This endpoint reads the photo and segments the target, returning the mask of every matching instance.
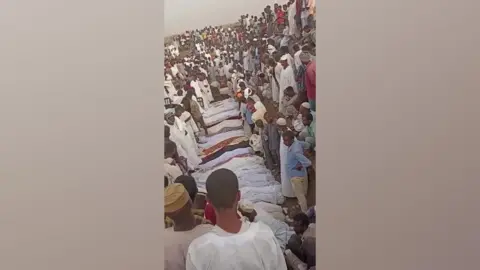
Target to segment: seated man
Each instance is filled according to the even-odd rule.
[[[304,213],[300,213],[294,216],[294,225],[295,235],[291,236],[287,244],[287,249],[291,251],[292,254],[310,267],[315,265],[315,228],[314,224],[310,224],[309,217]],[[294,257],[290,259],[287,253],[287,261],[295,261]]]

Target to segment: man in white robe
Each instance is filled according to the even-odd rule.
[[[169,123],[165,120],[164,119],[165,139],[166,140],[170,140],[176,144],[177,148],[177,152],[180,157],[183,157],[187,159],[187,164],[188,170],[194,170],[199,166],[194,164],[195,160],[192,161],[188,160],[188,153],[182,146],[179,142],[179,140],[174,136],[177,135],[177,131],[173,131],[176,134],[172,135],[171,131],[172,131],[172,125],[168,124]]]
[[[225,63],[223,67],[224,71],[224,73],[227,79],[230,79],[232,77],[232,73],[229,72],[229,70],[233,67],[233,63]]]
[[[211,91],[210,85],[207,79],[206,80],[206,75],[202,74],[199,74],[199,79],[198,83],[202,93],[205,93],[207,97],[209,103],[214,101],[213,95]]]
[[[296,4],[294,3],[289,6],[288,11],[289,32],[290,36],[294,37],[298,37],[300,36],[300,32],[297,26],[295,18],[296,14]]]
[[[165,76],[164,85],[164,90],[165,88],[164,95],[165,93],[165,98],[168,97],[172,100],[174,99],[174,95],[178,92],[177,91],[172,81],[172,77],[171,75],[167,73]]]
[[[198,76],[199,75],[195,76],[195,80],[193,80],[190,82],[190,86],[194,88],[197,98],[202,98],[203,100],[203,108],[204,110],[208,110],[209,106],[209,101],[207,93],[204,93],[201,88],[200,85],[200,79],[199,81]]]
[[[188,124],[183,120],[181,118],[182,114],[185,112],[182,107],[179,104],[175,109],[175,117],[174,124],[176,128],[182,132],[186,132],[188,133],[188,137],[190,140],[189,144],[193,146],[198,156],[199,152],[200,153],[196,139],[194,130],[193,130],[192,126]]]
[[[283,68],[283,69],[280,75],[280,83],[279,81],[280,87],[279,99],[280,101],[279,110],[283,112],[283,107],[282,102],[284,94],[284,90],[288,87],[292,87],[294,91],[296,94],[298,93],[297,84],[296,82],[293,68],[288,64],[288,57],[285,55],[281,57],[280,61]]]
[[[284,144],[283,140],[283,136],[281,136],[280,145],[280,172],[281,178],[282,192],[283,196],[287,198],[296,198],[291,181],[287,174],[287,157],[288,147]],[[288,129],[286,120],[283,118],[279,118],[276,123],[279,129],[280,133],[282,133],[290,129]]]
[[[295,50],[294,57],[294,63],[297,70],[302,65],[302,61],[300,59],[300,55],[302,52],[302,50],[298,44],[295,44],[293,47],[294,52]]]
[[[183,148],[186,159],[187,157],[187,162],[189,169],[193,170],[197,168],[200,163],[202,162],[200,158],[197,154],[198,148],[193,142],[186,129],[181,131],[175,123],[175,118],[173,113],[169,113],[166,117],[166,123],[170,128],[170,135],[169,139],[174,142],[175,142],[178,148]]]
[[[277,62],[274,69],[275,77],[277,79],[278,83],[278,86],[274,78],[272,85],[272,97],[274,102],[276,103],[280,103],[281,99],[280,100],[281,86],[280,81],[282,70],[283,72],[283,68],[280,62]]]
[[[247,50],[243,52],[243,67],[245,72],[248,71],[253,72],[253,68],[252,64],[253,60],[252,58],[251,51],[249,50]]]
[[[214,208],[216,216],[216,225],[211,231],[193,240],[188,249],[186,261],[186,270],[245,270],[249,269],[276,270],[287,270],[286,262],[281,248],[270,227],[262,222],[249,222],[243,219],[238,219],[238,205],[240,197],[240,193],[238,179],[233,171],[226,169],[218,169],[210,174],[206,181],[206,186],[209,202]]]

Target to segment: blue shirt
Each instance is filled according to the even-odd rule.
[[[247,104],[243,103],[241,105],[241,111],[243,115],[244,113],[246,120],[247,124],[252,125],[250,124],[254,124],[252,117],[253,113],[248,110],[246,105]]]
[[[303,155],[303,148],[302,144],[298,141],[294,141],[294,143],[289,147],[287,151],[286,164],[287,169],[286,171],[288,178],[299,177],[307,177],[307,172],[306,168],[311,166],[311,161]],[[299,170],[296,169],[297,164],[301,164],[303,169]]]

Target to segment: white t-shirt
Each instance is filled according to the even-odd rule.
[[[221,269],[236,270],[287,270],[286,263],[281,248],[272,231],[268,226],[261,222],[250,223],[248,222],[243,222],[239,233],[233,234],[226,232],[217,226],[210,232],[203,235],[193,241],[189,247],[186,262],[186,270],[217,270]]]

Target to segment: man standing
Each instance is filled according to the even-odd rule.
[[[283,111],[283,106],[281,101],[283,100],[284,92],[288,87],[292,87],[295,93],[298,93],[297,86],[293,69],[289,64],[287,55],[283,55],[280,60],[280,62],[283,68],[280,75],[280,85],[279,100],[280,104],[279,107],[279,111]]]
[[[306,66],[305,82],[305,86],[307,94],[307,97],[310,104],[310,108],[312,111],[316,111],[316,106],[315,108],[316,102],[315,103],[316,93],[316,64],[313,60],[312,62],[310,56],[308,53],[302,53],[301,56],[302,63]]]
[[[303,146],[297,141],[295,139],[294,133],[291,131],[287,131],[282,134],[284,143],[288,148],[286,158],[286,173],[291,182],[295,195],[297,198],[302,212],[305,213],[307,212],[308,208],[306,197],[308,186],[308,182],[307,167],[311,167],[311,161],[303,155]]]
[[[210,104],[210,103],[214,101],[214,99],[213,95],[211,91],[210,85],[206,77],[208,77],[203,73],[199,73],[199,79],[198,84],[202,92],[207,99],[206,102],[204,99],[204,103],[207,102]]]
[[[240,270],[251,269],[274,270],[286,270],[287,268],[283,253],[271,229],[266,225],[262,223],[252,223],[238,219],[237,214],[238,205],[240,198],[240,194],[237,176],[231,171],[227,169],[220,169],[215,171],[208,177],[206,182],[207,196],[215,211],[217,224],[212,231],[194,240],[189,246],[186,265],[186,270],[215,270],[219,269]]]
[[[296,45],[293,45],[293,50],[295,51],[294,56],[294,62],[297,69],[297,71],[302,64],[302,63],[300,59],[300,54],[303,52],[298,44],[294,44]]]
[[[164,234],[166,238],[165,245],[165,269],[172,270],[184,270],[186,262],[185,260],[190,243],[199,236],[203,235],[211,230],[213,226],[209,224],[202,218],[193,214],[192,209],[192,203],[188,193],[182,184],[175,183],[166,187],[164,191],[164,204],[166,216],[173,221],[174,227],[166,228]]]

